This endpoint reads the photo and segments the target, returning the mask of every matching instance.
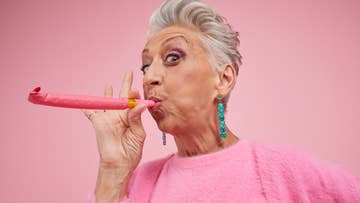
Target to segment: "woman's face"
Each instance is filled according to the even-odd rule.
[[[193,125],[195,127],[205,120],[209,121],[214,111],[214,99],[217,94],[216,89],[217,73],[211,68],[208,56],[205,50],[200,43],[198,31],[188,28],[180,26],[172,26],[162,30],[148,40],[142,54],[142,61],[143,65],[142,69],[144,73],[143,84],[144,94],[145,98],[159,101],[158,105],[148,110],[156,121],[160,129],[169,133],[180,133]]]

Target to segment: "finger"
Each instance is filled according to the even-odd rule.
[[[144,112],[147,107],[145,104],[140,104],[136,106],[128,111],[128,118],[129,126],[134,134],[140,135],[144,135],[145,137],[145,132],[143,126],[141,118],[141,114]]]
[[[129,93],[128,97],[134,99],[140,99],[140,97],[141,99],[140,94],[138,90],[131,90]]]
[[[107,97],[113,97],[113,89],[111,85],[106,85],[104,91],[104,96]]]
[[[91,121],[92,121],[93,117],[96,113],[94,110],[80,109],[87,118]]]
[[[126,73],[123,79],[122,84],[119,95],[119,97],[128,97],[131,87],[133,79],[133,76],[131,71],[130,71]]]

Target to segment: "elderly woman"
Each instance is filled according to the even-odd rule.
[[[138,166],[141,159],[146,132],[141,121],[141,114],[147,107],[143,105],[138,105],[131,109],[124,111],[107,110],[103,112],[97,112],[90,110],[82,110],[92,123],[95,129],[100,160],[96,188],[89,200],[89,202],[190,202],[360,202],[360,180],[337,168],[331,167],[298,152],[258,144],[237,137],[225,124],[224,114],[228,100],[235,83],[241,61],[241,56],[236,48],[239,43],[238,33],[232,30],[224,19],[205,3],[193,0],[168,0],[151,15],[148,40],[142,53],[143,65],[141,69],[144,75],[143,80],[144,97],[157,102],[156,106],[149,109],[160,130],[174,137],[178,152],[157,160]],[[132,90],[132,73],[128,73],[124,78],[119,97],[140,98],[139,92]],[[105,96],[113,97],[112,87],[105,87]]]

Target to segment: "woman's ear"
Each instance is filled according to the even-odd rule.
[[[218,77],[219,77],[218,83],[216,86],[218,93],[224,96],[228,95],[233,88],[234,88],[236,80],[236,75],[235,68],[230,64],[225,64],[218,73]]]

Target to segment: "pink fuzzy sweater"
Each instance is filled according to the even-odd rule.
[[[350,202],[360,202],[360,177],[352,175],[345,169],[311,157],[299,151],[281,147],[266,146],[243,139],[235,144],[223,150],[208,154],[191,157],[180,157],[177,153],[169,155],[164,158],[143,164],[135,170],[130,180],[126,198],[118,202],[144,203],[148,202],[159,203],[214,202],[244,202],[248,203],[277,202]],[[88,199],[88,203],[95,201],[92,193]]]

